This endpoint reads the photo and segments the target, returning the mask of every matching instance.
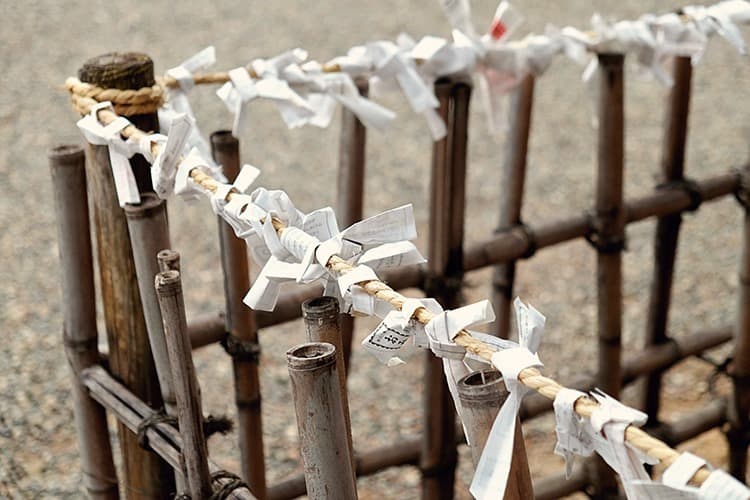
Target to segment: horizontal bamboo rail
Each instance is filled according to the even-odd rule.
[[[141,422],[154,412],[151,408],[116,380],[102,366],[94,366],[82,371],[81,380],[90,392],[91,396],[110,412],[132,432],[136,433]],[[183,445],[179,431],[167,423],[158,422],[146,428],[145,433],[150,448],[177,470],[183,470],[183,459],[180,451]],[[256,500],[247,488],[238,488],[231,492],[227,498],[238,500]],[[221,468],[209,459],[209,469],[212,474],[219,472]],[[219,486],[229,481],[228,479],[218,479],[214,482]]]

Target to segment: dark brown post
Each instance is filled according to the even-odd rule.
[[[503,165],[501,185],[500,215],[497,233],[504,232],[521,223],[521,212],[524,188],[529,134],[531,125],[534,82],[534,76],[528,75],[513,92],[509,113],[511,113],[512,121],[506,144],[506,153]],[[514,260],[496,265],[493,277],[493,303],[496,317],[494,334],[502,338],[509,338],[513,286],[516,265]]]
[[[163,404],[147,335],[126,219],[117,199],[108,153],[107,146],[91,146],[87,175],[89,194],[96,234],[102,299],[109,346],[109,362],[113,375],[134,393],[153,408],[159,408]],[[175,491],[172,469],[154,454],[139,447],[135,436],[122,425],[118,425],[123,461],[123,482],[128,498],[164,498]],[[87,61],[79,72],[79,79],[106,88],[133,89],[154,85],[153,63],[146,55],[132,54],[107,54]],[[151,191],[148,164],[138,154],[131,162],[140,190]],[[127,117],[143,130],[158,130],[158,121],[155,114]]]
[[[668,316],[671,300],[671,291],[679,231],[682,218],[681,213],[658,217],[656,230],[654,250],[654,275],[651,288],[646,330],[646,347],[662,344],[669,340],[667,336]],[[661,183],[665,187],[683,180],[685,150],[687,135],[692,65],[690,57],[676,57],[674,61],[674,83],[669,96],[669,109],[667,119],[661,169],[662,176]],[[657,371],[648,376],[643,396],[642,408],[648,414],[651,425],[658,423],[662,371]]]
[[[625,214],[623,208],[624,129],[623,90],[623,70],[624,56],[620,54],[599,54],[600,71],[598,145],[598,165],[594,221],[595,233],[590,237],[597,250],[598,326],[599,350],[598,387],[618,399],[621,385],[621,337],[622,301],[621,253],[624,247],[625,235]],[[617,495],[617,483],[613,473],[602,460],[597,460],[597,498],[607,498]]]
[[[428,262],[429,275],[424,289],[427,295],[435,298],[448,310],[460,305],[460,287],[463,274],[463,257],[462,253],[464,226],[466,156],[468,129],[468,114],[471,86],[463,82],[439,81],[435,86],[435,91],[440,103],[439,113],[445,121],[448,131],[447,137],[434,143],[432,165]],[[455,469],[457,460],[455,441],[455,409],[444,378],[442,361],[427,351],[425,372],[424,429],[420,467],[422,471],[422,497],[426,499],[453,499]]]
[[[366,129],[353,112],[342,106],[341,132],[339,146],[339,161],[336,205],[338,222],[342,229],[362,219],[363,215],[363,208],[366,156]],[[348,375],[354,327],[354,317],[345,313],[341,318],[341,333],[343,340],[343,357]],[[364,78],[356,81],[360,94],[367,97],[368,89],[368,82]]]
[[[76,426],[84,485],[90,497],[97,500],[115,499],[119,498],[117,478],[113,461],[105,410],[91,398],[79,379],[79,375],[82,370],[99,363],[97,334],[95,292],[93,272],[93,260],[90,236],[88,209],[86,198],[85,156],[84,151],[79,145],[55,147],[49,154],[57,219],[64,321],[63,342],[72,375],[73,410]]]
[[[250,287],[249,270],[246,245],[244,241],[236,237],[231,226],[219,218],[219,228],[222,264],[226,302],[226,329],[228,333],[225,343],[228,352],[233,356],[235,395],[238,412],[239,445],[242,459],[242,476],[255,496],[263,500],[266,496],[266,488],[261,410],[261,401],[258,365],[260,355],[255,314],[241,301]],[[219,131],[211,134],[211,143],[214,160],[223,167],[224,173],[230,181],[235,179],[240,169],[239,141],[228,131]]]
[[[741,187],[737,195],[744,208],[742,250],[739,271],[739,287],[737,317],[734,335],[735,345],[729,372],[733,382],[733,392],[728,411],[729,428],[727,434],[729,445],[729,470],[732,475],[745,482],[747,462],[748,444],[750,444],[750,197],[748,189],[750,185],[750,165],[744,167],[741,173]]]
[[[336,350],[333,345],[326,343],[306,343],[293,348],[287,351],[287,361],[291,380],[308,496],[312,499],[350,500],[357,498],[356,482],[346,435],[342,430],[346,424],[339,388],[339,380],[336,367]]]
[[[459,380],[457,384],[458,393],[464,410],[464,424],[471,446],[472,458],[475,468],[478,463],[495,419],[508,394],[499,371],[487,369],[480,372],[474,372]],[[516,420],[513,454],[504,500],[526,500],[534,497],[534,493],[528,463],[520,420]]]
[[[169,270],[173,270],[180,271],[180,255],[177,251],[170,249],[161,249],[157,254],[157,259],[159,267],[159,271],[162,272]]]
[[[185,466],[186,480],[189,493],[193,499],[208,498],[212,492],[208,461],[208,452],[203,430],[203,416],[201,406],[200,391],[192,359],[192,350],[188,334],[183,294],[179,272],[171,270],[158,274],[155,279],[155,287],[163,321],[163,329],[168,350],[169,361],[177,404],[177,412],[180,433],[182,437],[182,454]]]
[[[333,345],[336,349],[336,367],[338,375],[340,396],[344,412],[345,426],[350,455],[354,458],[351,430],[351,424],[348,401],[348,397],[343,349],[344,342],[339,322],[342,317],[339,312],[339,302],[335,297],[323,296],[305,301],[302,305],[302,311],[308,342],[325,342]]]

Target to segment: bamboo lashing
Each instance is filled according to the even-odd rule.
[[[640,428],[629,425],[625,432],[625,440],[633,446],[652,457],[658,459],[666,466],[671,465],[681,454],[662,441],[651,436]],[[518,380],[524,385],[538,392],[546,398],[553,399],[564,387],[553,379],[545,376],[537,369],[532,367],[521,370],[518,375]],[[358,283],[368,294],[391,305],[400,311],[407,298],[378,279]],[[454,339],[455,343],[465,348],[467,352],[474,354],[489,362],[495,350],[485,343],[475,338],[468,331],[462,330]],[[193,181],[207,192],[215,193],[219,186],[219,182],[195,167],[189,174]],[[589,397],[581,397],[575,402],[574,411],[584,417],[589,417],[600,405]],[[344,274],[350,271],[355,267],[334,254],[329,260],[326,267],[335,273]],[[122,136],[139,140],[147,134],[131,124],[122,130]],[[422,324],[427,324],[435,315],[424,308],[417,308],[413,317]],[[710,473],[707,467],[703,465],[694,475],[691,480],[691,484],[700,485],[707,479]],[[106,125],[114,121],[118,116],[109,109],[100,109],[97,113],[98,119]],[[82,97],[78,101],[84,112],[89,112],[96,103],[95,99]],[[280,236],[287,227],[279,218],[272,217],[272,224]],[[151,150],[154,157],[158,156],[160,145],[152,141]],[[230,200],[238,192],[230,191],[226,198]]]

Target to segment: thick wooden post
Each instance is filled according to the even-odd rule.
[[[447,137],[434,143],[432,165],[428,262],[429,275],[425,287],[427,295],[436,298],[447,310],[460,306],[460,291],[463,272],[463,250],[466,156],[468,129],[468,112],[471,89],[470,84],[442,81],[435,84],[435,91],[440,103],[439,111],[446,123],[448,131]],[[425,373],[424,427],[420,466],[422,473],[422,498],[427,499],[453,499],[454,480],[457,457],[455,443],[455,409],[444,378],[442,361],[427,351]]]
[[[96,500],[107,500],[119,498],[117,478],[113,461],[105,410],[91,398],[79,379],[80,372],[86,368],[98,364],[96,311],[92,248],[90,239],[89,218],[86,197],[85,157],[84,150],[79,146],[58,146],[49,153],[57,220],[64,321],[63,340],[72,375],[73,410],[76,426],[84,485],[89,496]]]
[[[91,146],[87,175],[89,194],[96,234],[100,281],[109,348],[109,360],[112,374],[134,393],[153,408],[160,408],[163,403],[148,340],[126,219],[117,199],[108,153],[107,146]],[[123,484],[128,498],[164,498],[174,491],[174,477],[171,468],[154,454],[139,447],[135,436],[122,425],[118,425],[123,461]],[[108,54],[88,60],[79,71],[79,79],[106,88],[133,89],[154,85],[153,63],[147,56],[140,54]],[[151,190],[148,164],[137,154],[131,162],[141,191]],[[155,114],[127,117],[142,130],[155,130],[159,127]]]
[[[508,394],[502,379],[502,375],[496,370],[487,369],[480,372],[474,372],[462,378],[457,384],[458,393],[463,407],[465,416],[464,423],[471,444],[472,460],[476,468],[496,417]],[[534,497],[534,493],[520,420],[517,418],[514,438],[513,455],[504,500],[526,500]]]
[[[231,226],[220,218],[218,219],[226,305],[226,325],[227,337],[224,343],[233,359],[235,392],[238,415],[239,444],[242,462],[242,477],[248,484],[253,494],[260,499],[266,498],[266,486],[263,443],[260,384],[258,370],[260,349],[254,312],[244,305],[242,300],[250,286],[249,268],[245,241],[236,237]],[[236,178],[240,169],[239,141],[228,131],[218,131],[211,135],[212,153],[215,161],[223,167],[224,173],[231,182]]]
[[[353,112],[343,107],[341,111],[342,115],[341,132],[339,146],[339,161],[336,205],[338,222],[342,229],[362,219],[366,160],[366,129]],[[351,315],[342,314],[340,324],[341,335],[343,339],[343,357],[346,369],[348,375],[355,319]],[[368,84],[366,80],[358,80],[357,85],[361,94],[366,96],[368,91]]]
[[[599,349],[598,386],[613,397],[619,398],[621,382],[621,358],[622,290],[621,255],[625,240],[625,216],[623,204],[624,135],[623,74],[624,55],[620,54],[599,54],[600,70],[598,160],[594,222],[595,232],[590,238],[597,250],[598,326]],[[596,487],[596,498],[609,498],[617,496],[617,484],[614,474],[602,460],[597,460]]]
[[[193,499],[208,498],[212,492],[208,461],[208,451],[203,429],[203,416],[201,406],[200,390],[192,358],[192,351],[188,335],[184,301],[179,271],[169,270],[156,275],[154,284],[163,321],[163,328],[177,403],[177,413],[180,433],[182,437],[182,454],[185,466],[187,489]]]
[[[658,217],[654,247],[654,275],[651,288],[646,330],[646,347],[663,344],[669,340],[667,336],[668,317],[671,300],[671,292],[680,225],[682,220],[681,213]],[[666,125],[661,170],[661,184],[666,187],[683,180],[685,152],[687,136],[692,64],[689,57],[677,57],[674,61],[674,83],[669,96],[669,108]],[[647,378],[641,406],[649,416],[649,424],[658,423],[662,371],[656,371]]]
[[[333,345],[326,343],[309,343],[297,346],[287,351],[287,360],[291,381],[304,468],[307,493],[310,499],[351,500],[357,499],[356,481],[346,436],[342,429],[346,424],[339,389],[339,380],[336,367],[336,350]]]
[[[528,143],[531,124],[534,83],[534,77],[529,74],[513,92],[510,109],[512,121],[506,144],[506,153],[503,164],[501,187],[500,214],[497,232],[504,232],[521,223],[521,212],[525,180]],[[514,260],[496,265],[493,277],[493,303],[496,317],[494,334],[502,338],[509,338],[510,326],[512,313],[511,308],[516,264]]]

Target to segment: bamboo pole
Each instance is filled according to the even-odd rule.
[[[180,255],[177,251],[167,248],[160,250],[157,254],[157,259],[158,263],[159,271],[162,272],[169,270],[173,270],[180,271]]]
[[[670,341],[667,335],[668,317],[671,300],[671,292],[679,232],[682,219],[681,213],[658,217],[656,230],[654,250],[654,275],[651,287],[646,329],[646,346],[657,345]],[[685,150],[687,134],[692,66],[690,57],[676,57],[674,61],[674,83],[669,96],[669,112],[667,120],[661,169],[663,186],[683,180]],[[654,372],[647,378],[642,397],[642,407],[649,417],[649,424],[656,424],[659,420],[660,397],[662,372]]]
[[[363,206],[366,159],[366,129],[354,113],[346,108],[342,107],[342,119],[339,146],[339,162],[338,173],[336,211],[340,227],[347,227],[363,218]],[[340,329],[343,340],[343,357],[346,370],[348,376],[355,320],[353,316],[342,313],[340,321]],[[360,94],[366,97],[368,93],[368,80],[359,78],[356,82]]]
[[[333,345],[326,343],[306,343],[293,348],[287,351],[287,360],[291,381],[300,441],[301,453],[304,465],[306,489],[310,499],[351,500],[357,498],[356,481],[352,464],[352,459],[345,433],[340,431],[346,424],[339,388],[339,380],[336,367],[336,350]]]
[[[474,372],[464,377],[457,382],[457,388],[465,417],[463,423],[467,430],[474,466],[478,464],[496,417],[508,394],[499,371],[487,369],[480,372]],[[516,420],[512,459],[504,499],[507,500],[525,500],[533,497],[534,495],[520,420]]]
[[[302,305],[302,313],[308,342],[328,343],[334,346],[336,350],[336,369],[339,381],[339,391],[344,413],[345,430],[350,455],[354,462],[354,456],[348,398],[346,369],[343,351],[345,343],[342,335],[340,321],[344,315],[340,315],[338,299],[330,296],[324,296],[306,301]]]
[[[150,193],[142,195],[142,202],[137,205],[126,205],[125,210],[138,282],[151,350],[153,356],[165,409],[168,415],[176,415],[176,402],[170,369],[161,313],[153,282],[159,271],[159,264],[157,257],[159,250],[170,247],[167,219],[166,201],[159,199],[155,194]]]
[[[185,308],[179,271],[169,270],[155,276],[155,287],[163,321],[163,328],[177,403],[177,411],[180,433],[183,439],[182,453],[185,465],[186,484],[191,497],[196,499],[210,497],[212,492],[208,461],[208,451],[203,429],[203,416],[201,406],[200,390],[192,359],[192,353],[187,332]]]
[[[148,340],[125,215],[118,204],[108,153],[107,146],[91,146],[87,174],[88,186],[97,243],[99,271],[104,317],[108,338],[110,367],[114,375],[139,397],[156,409],[163,404]],[[172,470],[154,454],[140,448],[134,436],[120,424],[118,430],[123,460],[123,483],[127,498],[163,498],[175,490]],[[130,89],[154,85],[153,62],[145,55],[128,53],[124,54],[106,54],[87,61],[78,73],[81,80],[106,88]],[[131,162],[141,192],[151,190],[149,164],[137,154]],[[147,130],[158,130],[158,120],[154,114],[145,116],[130,116],[130,120],[138,127]]]
[[[625,214],[623,208],[624,127],[623,90],[623,70],[624,56],[620,54],[599,54],[600,69],[598,161],[596,188],[594,243],[597,249],[598,328],[599,348],[598,386],[613,397],[619,398],[621,382],[621,358],[622,291],[621,252],[624,246]],[[607,498],[617,495],[617,483],[614,474],[600,458],[595,476],[596,484],[596,498]]]
[[[428,260],[428,280],[425,287],[426,294],[436,299],[447,309],[457,308],[460,303],[460,284],[463,274],[462,252],[464,228],[466,154],[468,129],[468,110],[471,88],[467,83],[442,81],[435,84],[435,93],[440,103],[439,112],[448,129],[448,135],[433,145],[431,185]],[[428,351],[425,356],[424,437],[420,468],[422,472],[422,499],[453,499],[455,469],[457,461],[455,442],[455,409],[444,378],[442,361]]]
[[[228,352],[232,353],[232,346],[242,348],[233,357],[235,395],[238,417],[239,445],[241,454],[242,470],[241,476],[249,485],[254,495],[261,499],[266,498],[266,486],[263,441],[260,385],[258,369],[259,357],[259,348],[257,328],[253,312],[242,303],[244,295],[250,287],[249,268],[245,241],[236,237],[230,225],[218,218],[226,307],[226,339]],[[228,131],[219,131],[211,134],[211,143],[214,160],[223,166],[224,173],[231,182],[239,174],[240,166],[239,141]]]
[[[530,249],[529,242],[523,231],[516,228],[493,237],[485,241],[468,246],[464,253],[464,271],[472,271],[494,264],[519,258]],[[684,211],[691,207],[693,199],[683,188],[671,187],[642,197],[634,198],[624,205],[625,222],[629,224],[650,218]],[[589,213],[568,217],[529,227],[534,235],[537,250],[586,236],[596,230],[596,224]],[[726,173],[697,182],[694,186],[703,203],[719,199],[736,191],[739,186],[739,176],[735,173]]]
[[[129,204],[123,207],[126,215],[142,306],[147,329],[148,337],[166,414],[177,417],[177,406],[160,308],[153,284],[154,278],[160,270],[158,255],[161,249],[170,247],[166,201],[160,199],[153,193],[144,193],[140,204]],[[179,469],[175,475],[176,488],[178,492],[186,491],[185,479]]]
[[[738,306],[735,333],[735,344],[733,352],[733,358],[729,372],[733,382],[733,390],[729,415],[730,424],[727,434],[729,445],[729,470],[732,475],[744,482],[746,474],[748,446],[750,442],[750,207],[747,203],[747,177],[750,173],[750,167],[745,167],[742,172],[743,178],[743,190],[739,194],[738,198],[743,201],[744,212],[743,217],[742,249],[739,268],[739,281]]]
[[[52,177],[57,221],[63,307],[63,341],[72,376],[73,411],[75,420],[84,486],[92,500],[107,500],[120,498],[105,412],[87,393],[77,377],[83,369],[99,363],[93,261],[90,236],[88,206],[85,197],[80,195],[86,192],[85,163],[85,152],[79,145],[55,147],[48,155]]]
[[[501,184],[499,225],[497,232],[506,231],[521,223],[521,213],[526,170],[528,143],[531,124],[534,83],[534,77],[529,74],[512,93],[509,112],[513,120],[506,140],[506,152],[503,164]],[[509,338],[511,318],[511,309],[516,262],[510,261],[496,265],[493,277],[493,291],[492,300],[496,317],[493,327],[495,335],[502,338]]]

